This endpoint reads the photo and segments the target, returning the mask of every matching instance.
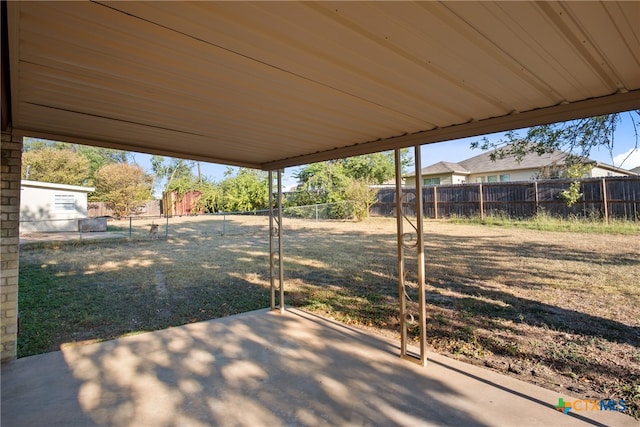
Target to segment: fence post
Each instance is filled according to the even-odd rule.
[[[434,185],[433,191],[434,195],[434,219],[438,219],[438,212],[437,193],[437,186]]]
[[[602,189],[603,209],[605,223],[608,224],[608,204],[607,197],[606,184],[605,177],[603,177],[602,180]]]
[[[132,236],[132,218],[130,215],[129,232],[129,237],[131,240]]]
[[[480,211],[480,215],[481,219],[484,219],[484,212],[483,193],[483,187],[482,183],[479,183],[479,197]]]
[[[315,221],[318,222],[318,204],[316,204],[315,207]]]
[[[222,235],[225,235],[226,233],[226,212],[223,212],[223,230]]]
[[[167,214],[166,218],[165,235],[165,239],[168,239],[168,227],[169,221],[169,217]]]
[[[536,216],[538,216],[539,212],[539,203],[538,186],[538,182],[536,181],[534,181],[534,195],[535,209],[534,211]]]

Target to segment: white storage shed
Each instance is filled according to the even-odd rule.
[[[74,231],[78,231],[78,219],[87,218],[87,195],[96,189],[92,187],[88,187],[42,182],[22,180],[21,185],[20,214],[20,233]]]

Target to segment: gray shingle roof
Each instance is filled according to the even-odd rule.
[[[421,169],[421,175],[447,174],[453,172],[467,174],[483,173],[510,170],[537,169],[556,163],[560,164],[564,162],[567,155],[567,153],[557,150],[552,153],[539,156],[533,153],[527,155],[519,162],[511,156],[501,159],[491,160],[491,154],[496,150],[490,150],[470,158],[457,163],[441,161]],[[406,176],[416,176],[412,173]]]
[[[508,156],[502,159],[498,158],[494,161],[491,159],[491,155],[496,150],[490,150],[457,163],[451,162],[441,161],[428,166],[421,169],[421,176],[426,175],[438,175],[454,173],[463,174],[472,174],[533,169],[539,169],[554,164],[562,165],[565,161],[568,153],[558,150],[546,154],[540,155],[533,153],[528,154],[519,162],[512,156]],[[596,166],[625,173],[629,171],[606,164],[606,163],[597,162],[584,158],[585,163],[591,163]],[[629,170],[633,173],[640,174],[640,167]],[[411,177],[416,175],[412,173],[404,176]]]
[[[519,162],[513,156],[508,156],[502,159],[498,158],[494,161],[491,159],[491,155],[495,150],[491,150],[460,162],[458,163],[473,173],[480,173],[511,170],[535,169],[550,165],[555,163],[559,164],[564,163],[568,153],[557,150],[548,154],[538,155],[534,153],[528,154]]]
[[[421,175],[441,174],[456,173],[464,174],[468,174],[471,172],[465,168],[458,163],[441,161],[421,169]]]

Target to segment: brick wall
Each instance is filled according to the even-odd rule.
[[[0,151],[1,161],[0,188],[0,320],[1,358],[2,362],[14,359],[16,355],[17,328],[18,267],[20,188],[22,138],[15,137],[9,132],[2,132]]]

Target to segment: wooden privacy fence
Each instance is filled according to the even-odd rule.
[[[624,219],[640,221],[640,177],[614,177],[579,179],[582,196],[577,203],[569,207],[561,196],[562,191],[568,189],[573,180],[544,180],[528,182],[484,183],[427,186],[423,188],[423,196],[424,215],[431,218],[442,218],[454,216],[469,217],[491,215],[505,215],[515,218],[529,218],[541,213],[562,217],[576,216]],[[371,206],[370,214],[374,216],[394,216],[396,203],[395,198],[395,189],[380,189],[377,196],[377,202]],[[405,197],[406,202],[410,202],[409,198],[415,197],[415,189],[409,188]],[[409,203],[404,207],[406,215],[415,215]]]
[[[152,200],[143,203],[130,212],[127,216],[161,216],[163,212],[162,211],[161,200]],[[107,207],[107,202],[89,202],[87,208],[87,216],[91,217],[115,216],[113,210]]]
[[[197,204],[202,194],[202,192],[195,190],[194,190],[181,194],[175,191],[164,193],[162,202],[164,211],[165,214],[169,216],[186,216],[199,214],[203,213],[203,209],[198,207]]]

